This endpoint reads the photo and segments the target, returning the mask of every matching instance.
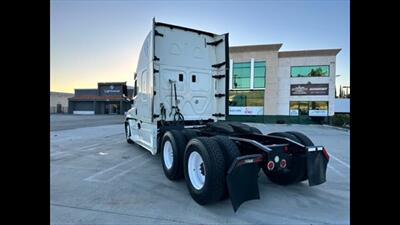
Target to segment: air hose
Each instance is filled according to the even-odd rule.
[[[170,117],[175,109],[175,112],[173,116],[174,121],[176,122],[176,121],[180,122],[184,122],[184,117],[180,111],[179,107],[178,106],[178,102],[176,88],[176,81],[169,80],[169,81],[171,85],[171,111],[169,115]],[[173,99],[175,99],[175,106],[173,103]],[[174,97],[172,96],[174,93]]]

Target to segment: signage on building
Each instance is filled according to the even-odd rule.
[[[263,115],[263,107],[255,106],[242,107],[236,106],[230,106],[229,109],[229,115]]]
[[[109,89],[106,89],[105,88],[104,93],[110,94],[108,93],[120,93],[120,90],[118,89],[114,89],[116,88],[112,85],[110,85]]]
[[[309,110],[309,116],[321,116],[323,117],[328,116],[328,110]]]
[[[290,109],[290,114],[289,112],[290,116],[298,116],[299,114],[299,110],[297,109]]]
[[[309,83],[311,84],[292,84],[290,88],[290,92],[292,96],[301,95],[328,95],[329,93],[329,84],[313,84]]]

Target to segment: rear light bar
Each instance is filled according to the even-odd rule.
[[[251,158],[243,159],[238,161],[236,165],[236,167],[237,167],[244,164],[251,163],[258,163],[263,161],[264,159],[264,157],[262,156],[257,156],[259,157]]]
[[[309,147],[307,148],[309,152],[310,151],[323,151],[324,147],[320,146],[312,146],[314,147]]]
[[[326,159],[329,160],[329,158],[330,158],[326,148],[321,146],[313,146],[311,147],[307,147],[307,149],[309,152],[316,151],[322,151],[323,154]]]

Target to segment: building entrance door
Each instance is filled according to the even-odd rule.
[[[105,105],[104,113],[107,114],[118,114],[120,113],[120,109],[119,104],[107,103]]]
[[[56,109],[57,114],[58,113],[62,113],[62,105],[61,104],[57,104]]]

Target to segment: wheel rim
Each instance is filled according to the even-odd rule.
[[[206,170],[205,172],[204,162],[200,154],[196,152],[192,152],[189,157],[188,164],[188,172],[190,180],[192,185],[195,189],[199,190],[204,186],[205,180]]]
[[[171,142],[168,140],[164,143],[163,152],[164,164],[169,170],[172,166],[173,162],[173,151]]]

